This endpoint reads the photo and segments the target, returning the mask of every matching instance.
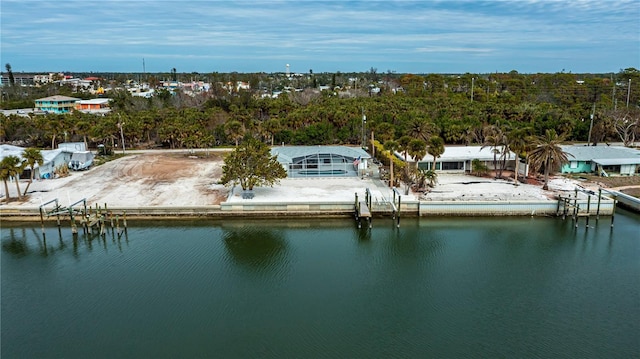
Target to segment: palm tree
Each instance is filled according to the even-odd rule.
[[[516,186],[520,185],[518,179],[519,173],[519,166],[520,154],[526,151],[527,147],[527,143],[528,129],[519,129],[510,131],[507,135],[508,147],[514,152],[516,156],[514,181]]]
[[[569,154],[562,150],[560,145],[564,140],[564,136],[558,136],[555,131],[551,129],[547,129],[544,136],[539,136],[535,138],[536,148],[531,151],[530,158],[535,168],[539,169],[544,167],[544,184],[543,189],[548,191],[548,182],[549,172],[553,169],[559,168],[563,163],[567,163]]]
[[[19,201],[21,198],[21,194],[18,177],[23,169],[23,164],[21,160],[16,156],[11,155],[2,159],[0,166],[0,174],[5,184],[6,196],[7,201],[10,198],[8,188],[7,182],[10,177],[14,177],[16,185],[17,191],[17,197]]]
[[[261,128],[264,132],[268,134],[270,139],[271,145],[272,147],[274,144],[274,140],[275,134],[279,132],[281,130],[282,126],[279,119],[277,117],[273,117],[261,123]]]
[[[235,147],[238,147],[238,141],[242,138],[243,138],[245,130],[243,125],[240,121],[236,120],[229,120],[225,125],[225,131],[227,135],[228,136],[233,140],[235,141]]]
[[[399,150],[403,155],[405,163],[407,162],[407,157],[409,149],[409,145],[412,140],[413,139],[409,136],[401,136],[403,137],[399,138],[397,142],[398,144],[397,150]]]
[[[5,192],[5,198],[7,202],[8,202],[10,198],[9,194],[8,181],[11,176],[10,171],[8,164],[9,163],[5,161],[7,157],[6,157],[1,161],[0,162],[0,179],[2,179],[4,184]]]
[[[24,159],[24,165],[30,167],[31,173],[27,187],[26,187],[23,195],[26,195],[29,187],[32,183],[35,176],[35,166],[36,162],[39,166],[43,166],[44,160],[40,150],[35,148],[28,148],[23,151],[22,156]]]
[[[424,140],[418,139],[413,139],[409,144],[408,153],[412,158],[415,162],[416,171],[418,167],[418,161],[424,157],[427,153],[427,145]]]
[[[493,163],[494,177],[497,178],[501,176],[497,171],[498,168],[497,163],[497,155],[503,153],[503,150],[505,142],[505,136],[500,128],[494,125],[484,128],[485,135],[483,144],[481,148],[482,149],[489,147],[491,148],[494,156]]]
[[[434,187],[437,182],[437,176],[438,176],[435,170],[429,169],[430,170],[424,169],[419,169],[418,172],[419,179],[418,180],[418,185],[421,189],[422,188],[426,185],[425,184],[429,187]]]
[[[418,139],[422,139],[426,141],[431,135],[434,130],[434,125],[425,118],[423,117],[413,117],[409,123],[408,135]]]
[[[397,141],[391,140],[389,140],[384,142],[384,149],[390,152],[389,156],[390,162],[390,186],[394,188],[394,156],[395,158],[394,152],[398,149],[399,145]]]
[[[433,169],[435,172],[437,159],[444,153],[445,149],[444,145],[444,141],[441,137],[437,136],[432,136],[429,140],[427,151],[429,154],[433,156],[433,162],[432,171]]]

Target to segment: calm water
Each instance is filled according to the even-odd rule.
[[[109,232],[104,239],[81,235],[74,241],[67,226],[47,228],[45,241],[38,226],[14,226],[3,222],[1,262],[1,358],[141,358],[240,357],[285,358],[341,357],[624,358],[640,357],[640,216],[618,211],[613,230],[607,217],[594,227],[574,229],[570,220],[543,218],[498,218],[404,219],[398,231],[389,220],[375,220],[373,230],[357,230],[351,220],[211,221],[130,224],[127,235],[119,239]]]

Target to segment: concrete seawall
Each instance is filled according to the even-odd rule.
[[[170,207],[160,206],[132,207],[108,207],[109,211],[115,214],[121,214],[125,212],[128,218],[146,218],[155,219],[180,218],[253,217],[267,218],[288,217],[348,217],[354,215],[354,203],[350,201],[337,202],[286,203],[282,202],[224,202],[219,205]],[[404,217],[431,216],[553,216],[562,211],[557,201],[548,200],[546,201],[406,201],[401,204],[400,214]],[[9,206],[0,206],[0,216],[1,220],[26,221],[40,220],[39,207]],[[577,203],[580,209],[580,213],[585,214],[588,206],[590,215],[612,215],[614,208],[613,200],[607,198],[603,198],[598,209],[597,203],[579,199]],[[371,209],[373,214],[378,217],[391,216],[392,208],[386,203],[372,203]]]
[[[420,203],[420,215],[424,216],[434,215],[447,216],[554,216],[564,208],[558,206],[558,201],[437,201],[424,201]],[[601,201],[599,210],[596,203],[581,199],[577,201],[581,214],[586,214],[589,206],[589,215],[612,215],[614,208],[614,204],[612,200],[608,199]]]
[[[609,191],[609,193],[615,195],[617,199],[620,206],[626,208],[635,212],[640,213],[640,199],[634,197],[621,192],[615,191]]]

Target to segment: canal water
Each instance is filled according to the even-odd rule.
[[[44,238],[39,227],[2,223],[1,280],[1,358],[183,358],[206,357],[229,358],[374,358],[460,357],[469,358],[640,358],[640,216],[619,210],[612,229],[609,216],[588,228],[555,218],[438,218],[404,219],[397,230],[390,219],[374,220],[373,229],[357,229],[352,219],[208,220],[130,223],[126,234],[119,237],[109,229],[105,238],[81,234],[74,241],[68,227],[47,227]]]

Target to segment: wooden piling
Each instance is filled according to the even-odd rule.
[[[596,214],[596,222],[599,220],[600,208],[602,194],[602,190],[600,187],[598,190],[598,200]]]
[[[397,219],[396,227],[399,228],[400,226],[400,215],[401,209],[400,211],[401,205],[401,198],[402,197],[398,196],[398,201],[397,212],[396,221]]]
[[[105,220],[104,216],[101,216],[99,220],[100,230],[100,235],[103,236],[106,234],[105,227],[105,223],[104,225]]]
[[[116,215],[116,232],[118,235],[119,238],[121,233],[120,231],[119,218],[119,217],[120,216]]]
[[[71,224],[71,231],[74,236],[75,236],[79,233],[78,232],[74,216],[73,210],[70,206],[69,211],[70,218]]]
[[[43,236],[45,232],[45,230],[43,215],[43,210],[41,206],[40,208],[40,213],[41,225]]]
[[[617,202],[617,195],[614,195],[613,198],[613,210],[611,216],[611,227],[615,226],[614,225],[614,218]]]
[[[589,226],[590,210],[590,206],[591,196],[589,193],[587,200],[586,221],[586,227],[588,230]]]

